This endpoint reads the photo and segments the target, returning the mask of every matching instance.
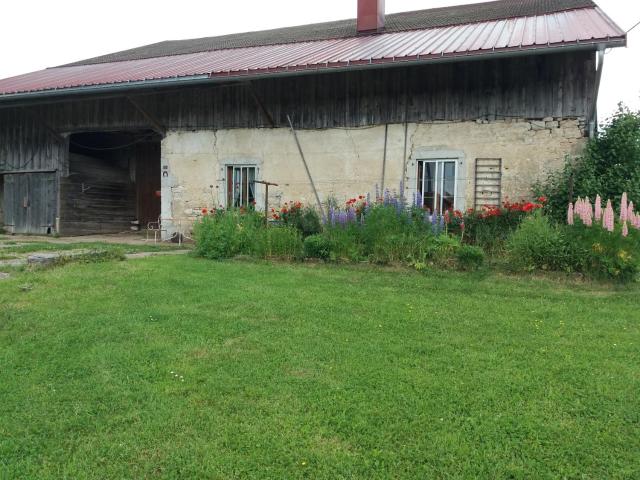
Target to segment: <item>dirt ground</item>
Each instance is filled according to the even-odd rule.
[[[9,240],[16,243],[27,242],[41,242],[65,244],[72,243],[93,243],[100,242],[117,244],[140,245],[153,245],[155,241],[152,234],[147,241],[146,233],[135,232],[127,233],[94,235],[65,237],[42,236],[28,235],[8,235],[0,236],[5,240]]]

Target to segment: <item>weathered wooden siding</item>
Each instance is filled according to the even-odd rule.
[[[55,228],[56,209],[57,179],[55,173],[19,173],[4,175],[4,198],[5,214],[4,225],[10,233],[30,234],[45,234],[52,233]]]
[[[272,117],[276,126],[287,126],[287,115],[291,115],[297,127],[306,129],[361,126],[392,123],[513,117],[530,118],[557,117],[570,118],[585,117],[593,100],[595,75],[595,57],[591,51],[559,54],[386,69],[263,79],[251,83],[218,85],[138,96],[136,101],[168,128],[247,128],[272,126],[254,98],[252,90]],[[112,98],[41,105],[36,110],[46,123],[63,132],[93,129],[119,129],[148,128],[149,123],[126,98]]]
[[[68,147],[64,139],[58,138],[51,132],[44,125],[30,110],[21,109],[0,109],[0,172],[11,171],[57,170],[64,161]]]
[[[136,219],[136,213],[135,190],[128,167],[120,166],[115,162],[71,153],[69,165],[69,176],[61,179],[60,190],[60,233],[66,235],[82,235],[100,233],[118,233],[129,230],[132,221]]]

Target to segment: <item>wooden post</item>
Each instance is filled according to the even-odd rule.
[[[265,185],[265,224],[268,228],[268,206],[269,190],[269,186],[279,186],[279,185],[271,182],[254,180],[253,183],[256,184],[261,184]]]
[[[308,177],[314,193],[319,210],[323,219],[326,219],[321,201],[310,171],[303,151],[295,129],[293,125],[292,121],[289,115],[287,115],[287,119],[290,126],[291,131],[294,137],[297,147],[305,168]]]

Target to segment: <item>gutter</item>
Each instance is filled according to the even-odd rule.
[[[594,89],[594,95],[592,104],[589,110],[589,114],[587,118],[589,131],[589,138],[594,138],[597,132],[598,127],[597,122],[597,105],[603,69],[605,53],[604,48],[597,51],[598,59]]]
[[[467,52],[459,54],[404,58],[370,59],[366,61],[342,62],[333,65],[328,63],[306,66],[255,71],[248,70],[218,74],[207,74],[151,80],[134,81],[111,84],[85,86],[0,95],[0,108],[16,106],[26,102],[45,103],[38,100],[87,95],[115,94],[122,96],[129,92],[139,92],[168,87],[181,87],[236,82],[258,79],[288,77],[344,71],[356,71],[396,67],[492,59],[497,58],[509,58],[563,52],[594,50],[602,51],[606,48],[626,46],[627,40],[626,36],[613,39],[609,38],[604,41],[579,42],[568,45],[549,45],[527,48],[493,50],[476,53]],[[63,98],[59,101],[69,100]]]

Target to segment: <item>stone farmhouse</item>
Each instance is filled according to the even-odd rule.
[[[356,19],[191,40],[167,41],[0,80],[0,224],[7,232],[72,235],[119,232],[162,218],[168,234],[187,228],[207,208],[265,205],[265,189],[258,181],[273,181],[268,200],[274,206],[295,199],[321,208],[330,197],[340,201],[379,189],[404,189],[405,198],[421,198],[425,208],[436,211],[477,207],[530,196],[530,186],[580,150],[597,125],[596,103],[606,49],[626,46],[626,34],[591,0],[506,0],[385,15],[385,0],[353,0]]]

